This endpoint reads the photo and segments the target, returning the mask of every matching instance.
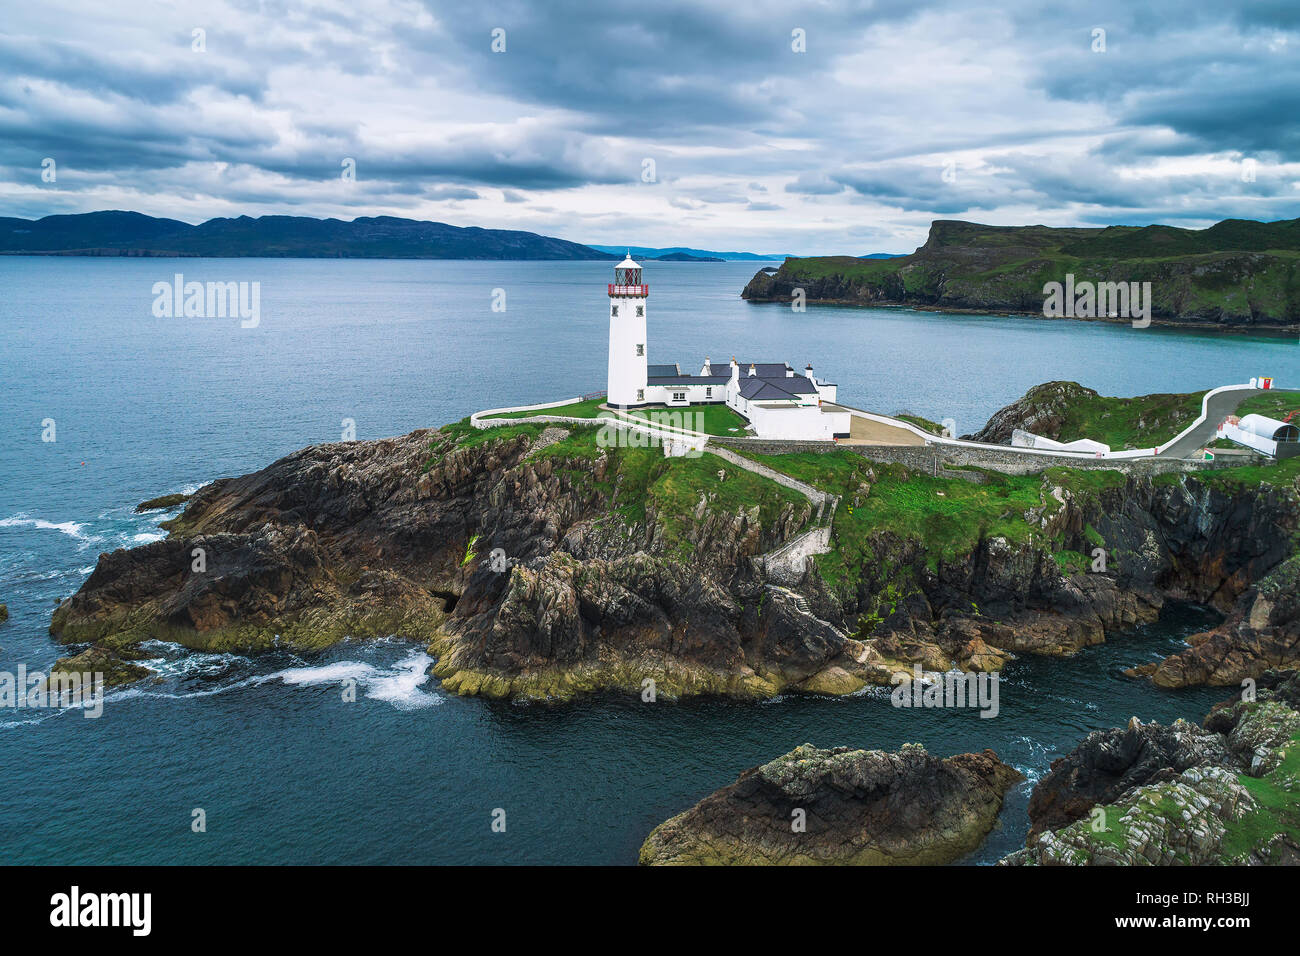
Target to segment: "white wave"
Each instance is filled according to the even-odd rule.
[[[422,689],[429,681],[428,670],[435,660],[424,652],[418,652],[395,665],[395,672],[374,677],[366,684],[366,696],[387,703],[401,710],[426,708],[442,703],[442,697]]]
[[[279,680],[290,686],[338,685],[353,679],[363,687],[366,697],[387,703],[401,710],[419,709],[438,705],[444,701],[442,697],[423,688],[429,683],[428,669],[435,660],[421,650],[387,668],[381,668],[361,661],[340,661],[322,665],[289,668],[267,676],[258,681]]]
[[[0,527],[30,527],[45,530],[55,530],[86,543],[102,540],[99,535],[85,534],[84,523],[74,521],[54,522],[43,519],[33,519],[24,514],[19,514],[0,520]]]
[[[378,671],[374,666],[362,662],[350,661],[344,661],[318,666],[309,666],[286,669],[264,677],[262,681],[280,680],[288,685],[303,686],[338,683],[351,679],[361,682],[368,679]]]

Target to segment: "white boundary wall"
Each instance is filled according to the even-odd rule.
[[[904,421],[838,403],[853,414],[884,425],[907,430],[920,437],[928,444],[991,450],[1031,455],[1085,459],[1100,459],[1125,460],[1155,457],[1207,422],[1209,402],[1213,396],[1230,391],[1256,391],[1258,387],[1249,383],[1221,386],[1207,391],[1203,397],[1201,415],[1173,438],[1157,447],[1104,452],[1024,447],[970,441],[936,435]],[[704,433],[667,425],[657,425],[622,413],[602,412],[602,418],[582,418],[558,416],[531,416],[530,421],[550,421],[592,425],[609,425],[641,431],[664,438],[685,437],[702,441],[699,447],[703,448],[711,436]],[[519,423],[518,419],[482,420],[487,416],[504,413],[559,408],[582,401],[579,397],[551,403],[484,410],[470,415],[471,425],[478,429]],[[747,436],[735,436],[735,440],[770,440]]]

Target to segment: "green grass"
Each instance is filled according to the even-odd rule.
[[[650,512],[663,527],[670,552],[685,561],[695,557],[690,527],[698,523],[695,514],[702,498],[705,502],[705,514],[734,514],[757,507],[759,521],[767,528],[788,506],[810,514],[812,505],[802,494],[761,476],[739,469],[709,452],[697,457],[665,458],[660,448],[600,448],[597,428],[576,428],[568,437],[537,452],[536,459],[550,459],[576,482],[586,484],[613,501],[612,511],[627,525],[643,521]],[[608,462],[604,478],[598,481],[587,467],[565,468],[564,463],[593,460],[604,454]],[[720,470],[725,472],[725,478],[717,477]]]
[[[898,419],[912,424],[923,430],[936,435],[942,435],[944,430],[942,425],[926,418],[908,413],[904,412],[899,412],[894,417]]]
[[[557,474],[610,501],[609,517],[629,527],[644,521],[650,514],[661,527],[669,553],[683,561],[696,558],[692,534],[699,522],[695,513],[703,498],[705,515],[732,515],[758,507],[758,521],[768,528],[789,507],[810,518],[813,506],[802,494],[761,476],[740,469],[708,452],[697,458],[666,458],[659,447],[601,447],[601,429],[594,424],[590,427],[571,426],[569,436],[534,453],[534,460],[550,459]],[[536,438],[548,425],[538,422],[476,430],[465,420],[442,428],[442,436],[431,444],[432,455],[426,469],[453,451],[522,435]],[[598,479],[589,464],[603,456],[607,463],[603,477]],[[725,471],[725,478],[719,479],[718,471]],[[475,545],[471,541],[466,560]]]
[[[898,465],[875,463],[846,450],[824,454],[810,453],[778,455],[744,454],[783,473],[842,498],[833,522],[832,553],[816,557],[824,578],[837,585],[855,581],[864,567],[874,567],[877,560],[869,542],[872,536],[882,532],[924,540],[927,563],[932,570],[941,562],[967,554],[982,537],[1003,536],[1014,543],[1035,537],[1039,531],[1024,520],[1024,511],[1044,505],[1040,476],[1011,476],[985,471],[987,483],[975,484],[959,479],[933,477]]]
[[[1295,413],[1300,417],[1300,391],[1269,391],[1250,396],[1238,406],[1236,414],[1240,416],[1256,414],[1279,420],[1285,419],[1288,414]],[[1299,418],[1292,421],[1300,422]]]
[[[1296,789],[1300,784],[1300,735],[1294,735],[1286,748],[1285,756],[1279,765],[1262,777],[1252,777],[1244,774],[1238,775],[1239,782],[1247,789],[1258,804],[1258,809],[1239,820],[1227,822],[1223,843],[1224,856],[1231,860],[1240,858],[1275,834],[1286,831],[1295,842],[1300,842],[1300,797]]]
[[[628,414],[654,422],[658,419],[667,426],[685,428],[723,437],[743,434],[748,421],[724,404],[715,403],[691,405],[681,408],[668,408],[664,406],[655,406],[630,410]],[[484,419],[524,419],[541,416],[557,416],[594,419],[600,417],[605,399],[599,398],[564,406],[484,416]],[[698,425],[694,419],[697,414],[702,416]]]
[[[1126,398],[1101,396],[1081,398],[1072,403],[1065,413],[1059,440],[1066,442],[1086,438],[1103,442],[1115,450],[1154,447],[1170,440],[1197,419],[1201,413],[1203,393],[1162,393]]]
[[[600,412],[600,407],[606,402],[603,397],[547,409],[538,409],[482,416],[486,419],[517,419],[551,415],[582,418],[596,418]]]
[[[694,430],[721,437],[743,435],[749,423],[746,419],[724,404],[694,404],[682,409],[659,407],[636,409],[630,411],[631,415],[670,426]]]

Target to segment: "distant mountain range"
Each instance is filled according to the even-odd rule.
[[[126,211],[103,211],[92,213],[48,216],[35,220],[0,217],[0,255],[130,256],[135,257],[270,257],[523,260],[620,260],[629,250],[628,246],[586,245],[524,231],[460,227],[442,223],[384,216],[358,218],[352,221],[291,216],[215,218],[198,225]],[[711,251],[685,247],[661,248],[630,246],[631,255],[639,259],[682,262],[755,261],[784,261],[788,255]],[[891,258],[890,254],[874,253],[861,258]]]
[[[670,247],[660,248],[650,247],[607,245],[593,245],[592,248],[621,256],[629,252],[636,258],[658,259],[664,261],[719,261],[728,260],[751,261],[782,261],[788,256],[784,254],[760,254],[745,252],[720,252],[687,247]]]
[[[0,254],[115,256],[298,257],[519,260],[618,260],[620,256],[573,242],[523,231],[486,229],[391,217],[363,217],[350,221],[287,216],[216,218],[197,225],[125,211],[107,211],[83,214],[49,216],[36,220],[0,217]]]

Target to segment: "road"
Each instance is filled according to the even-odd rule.
[[[1213,440],[1218,426],[1226,416],[1234,413],[1240,404],[1247,399],[1264,391],[1260,389],[1243,389],[1218,393],[1210,398],[1206,420],[1186,435],[1160,452],[1160,457],[1187,458],[1192,457],[1195,452]],[[1294,394],[1298,390],[1273,390]]]

